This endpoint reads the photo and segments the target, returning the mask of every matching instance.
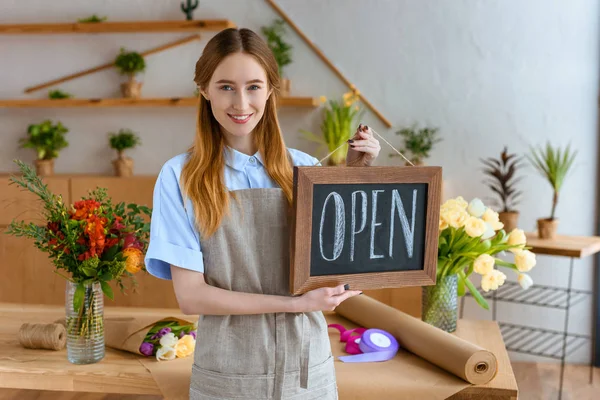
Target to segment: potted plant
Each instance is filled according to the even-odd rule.
[[[504,225],[505,231],[510,232],[516,228],[518,224],[519,212],[514,208],[523,192],[515,190],[515,185],[520,179],[515,176],[516,171],[521,165],[521,159],[514,154],[507,154],[507,147],[505,147],[498,159],[491,157],[481,160],[485,167],[483,171],[490,180],[486,182],[488,186],[500,199],[499,208],[500,206],[499,219]]]
[[[484,205],[480,199],[474,199],[469,203],[460,197],[446,201],[440,208],[438,253],[436,285],[424,287],[422,293],[422,320],[448,332],[454,331],[456,327],[458,304],[457,297],[465,295],[467,288],[478,304],[485,309],[490,309],[487,301],[470,280],[470,276],[475,273],[481,276],[481,289],[485,292],[496,290],[505,283],[506,275],[494,266],[501,266],[515,271],[520,285],[525,290],[534,283],[528,273],[536,264],[535,254],[527,250],[525,233],[517,228],[507,235],[497,213]],[[513,252],[515,261],[510,262],[496,257],[506,251]]]
[[[291,55],[292,46],[287,43],[283,40],[283,36],[285,33],[285,22],[279,18],[273,22],[270,26],[262,27],[260,31],[265,35],[267,43],[274,55],[277,63],[278,64],[279,74],[281,78],[281,94],[284,98],[290,95],[291,83],[289,79],[283,77],[283,67],[284,67],[292,62]]]
[[[38,124],[32,124],[28,126],[27,137],[20,140],[21,148],[31,148],[35,150],[37,154],[37,158],[35,163],[37,174],[41,176],[49,176],[54,174],[54,159],[58,156],[58,152],[69,145],[64,136],[69,130],[59,122],[53,124],[51,120],[46,120]]]
[[[411,128],[404,128],[396,132],[396,133],[404,138],[404,148],[402,152],[404,153],[408,151],[413,155],[410,158],[411,162],[416,166],[423,165],[425,159],[429,157],[429,153],[432,149],[433,145],[441,141],[443,139],[437,137],[439,128],[432,128],[426,127],[418,130],[415,124]],[[393,154],[392,154],[389,156],[398,156]],[[410,165],[407,161],[405,165]]]
[[[553,189],[553,194],[552,207],[550,217],[537,219],[538,233],[539,237],[545,239],[554,239],[556,236],[556,232],[559,221],[555,216],[556,208],[558,201],[560,192],[565,178],[571,167],[577,153],[576,151],[572,152],[569,144],[564,150],[558,147],[554,149],[548,141],[545,148],[531,149],[531,154],[527,156],[532,165],[539,171],[541,175],[547,179]]]
[[[199,4],[198,0],[186,0],[185,6],[183,2],[180,4],[182,12],[186,14],[186,20],[193,20],[193,11],[197,8]]]
[[[92,16],[84,18],[78,19],[78,22],[81,23],[99,23],[103,22],[107,20],[107,18],[106,16],[100,17],[95,14],[92,15]]]
[[[115,173],[116,176],[125,177],[129,177],[133,175],[134,160],[124,155],[124,151],[127,149],[132,149],[141,143],[140,138],[132,131],[128,129],[122,129],[117,133],[111,133],[109,139],[110,147],[118,152],[118,158],[112,161]]]
[[[74,97],[69,93],[65,92],[64,92],[60,90],[50,90],[48,94],[49,99],[65,99]]]
[[[327,149],[328,153],[332,153],[328,160],[328,165],[332,166],[336,166],[345,164],[348,147],[347,141],[352,137],[355,132],[357,123],[363,112],[356,103],[359,97],[359,91],[355,90],[344,94],[342,103],[334,100],[329,100],[329,108],[325,108],[324,112],[325,114],[321,126],[322,137],[305,130],[300,130],[306,139],[318,143]],[[325,102],[326,98],[322,97],[320,101]]]
[[[64,203],[62,196],[52,193],[30,166],[16,159],[22,175],[10,177],[11,183],[31,192],[41,200],[45,224],[12,220],[5,233],[19,237],[26,237],[34,240],[35,246],[52,260],[55,273],[66,279],[65,299],[67,355],[69,362],[76,364],[88,364],[100,361],[105,356],[105,343],[103,311],[104,295],[113,300],[113,290],[109,283],[114,282],[124,294],[126,288],[123,282],[130,279],[135,287],[135,274],[144,270],[144,254],[148,247],[150,224],[144,219],[152,213],[148,207],[135,204],[113,203],[104,188],[97,188],[73,204]]]
[[[140,98],[141,92],[142,82],[135,81],[136,75],[144,71],[146,66],[143,56],[136,52],[126,52],[124,48],[121,48],[119,54],[115,59],[114,64],[121,74],[127,76],[129,79],[121,84],[121,89],[123,97],[128,98]]]

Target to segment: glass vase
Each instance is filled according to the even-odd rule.
[[[422,292],[422,320],[447,332],[455,332],[457,325],[458,297],[457,290],[457,275],[453,274],[442,278],[438,278],[436,286],[424,286]]]
[[[74,364],[88,364],[95,363],[104,358],[105,352],[104,327],[103,314],[103,293],[99,282],[81,284],[83,295],[78,297],[83,300],[79,310],[75,310],[74,300],[76,297],[77,288],[78,284],[67,281],[65,310],[66,314],[67,348],[67,357],[69,361]]]

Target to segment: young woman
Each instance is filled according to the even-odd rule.
[[[344,300],[362,292],[345,290],[344,286],[317,289],[297,297],[289,296],[288,218],[293,189],[293,166],[312,166],[319,161],[303,152],[285,147],[276,112],[279,83],[277,64],[271,51],[259,36],[247,29],[226,29],[209,41],[196,65],[195,80],[201,94],[195,140],[190,150],[167,161],[162,168],[155,185],[150,242],[146,258],[147,271],[160,278],[172,279],[177,300],[183,313],[200,315],[189,399],[336,399],[337,393],[333,362],[323,310],[332,310]],[[350,166],[369,166],[378,154],[381,147],[368,128],[360,126],[353,138],[347,159]]]

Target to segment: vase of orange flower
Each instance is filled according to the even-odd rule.
[[[123,293],[126,288],[124,281],[129,280],[135,285],[135,274],[144,269],[143,254],[147,248],[149,233],[149,223],[144,220],[143,214],[150,215],[151,211],[148,207],[125,203],[112,204],[105,188],[96,188],[87,196],[71,205],[65,204],[61,196],[53,194],[28,164],[16,160],[23,176],[11,176],[10,181],[38,196],[42,203],[46,224],[41,226],[23,221],[12,221],[6,233],[18,236],[31,238],[38,249],[49,254],[55,267],[55,272],[67,280],[65,303],[67,339],[67,358],[73,364],[87,364],[100,361],[104,356],[104,332],[103,313],[104,295],[113,300],[113,290],[109,283],[114,282]]]

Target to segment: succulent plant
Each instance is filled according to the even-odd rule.
[[[508,212],[515,211],[514,208],[523,192],[516,190],[515,185],[521,178],[515,176],[516,172],[521,165],[522,159],[515,154],[508,154],[506,145],[501,154],[499,159],[491,157],[481,160],[485,167],[483,172],[488,176],[489,180],[485,182],[492,191],[500,197],[500,212]]]
[[[60,90],[50,90],[48,94],[49,99],[65,99],[73,97],[72,95],[66,92],[64,92]]]

